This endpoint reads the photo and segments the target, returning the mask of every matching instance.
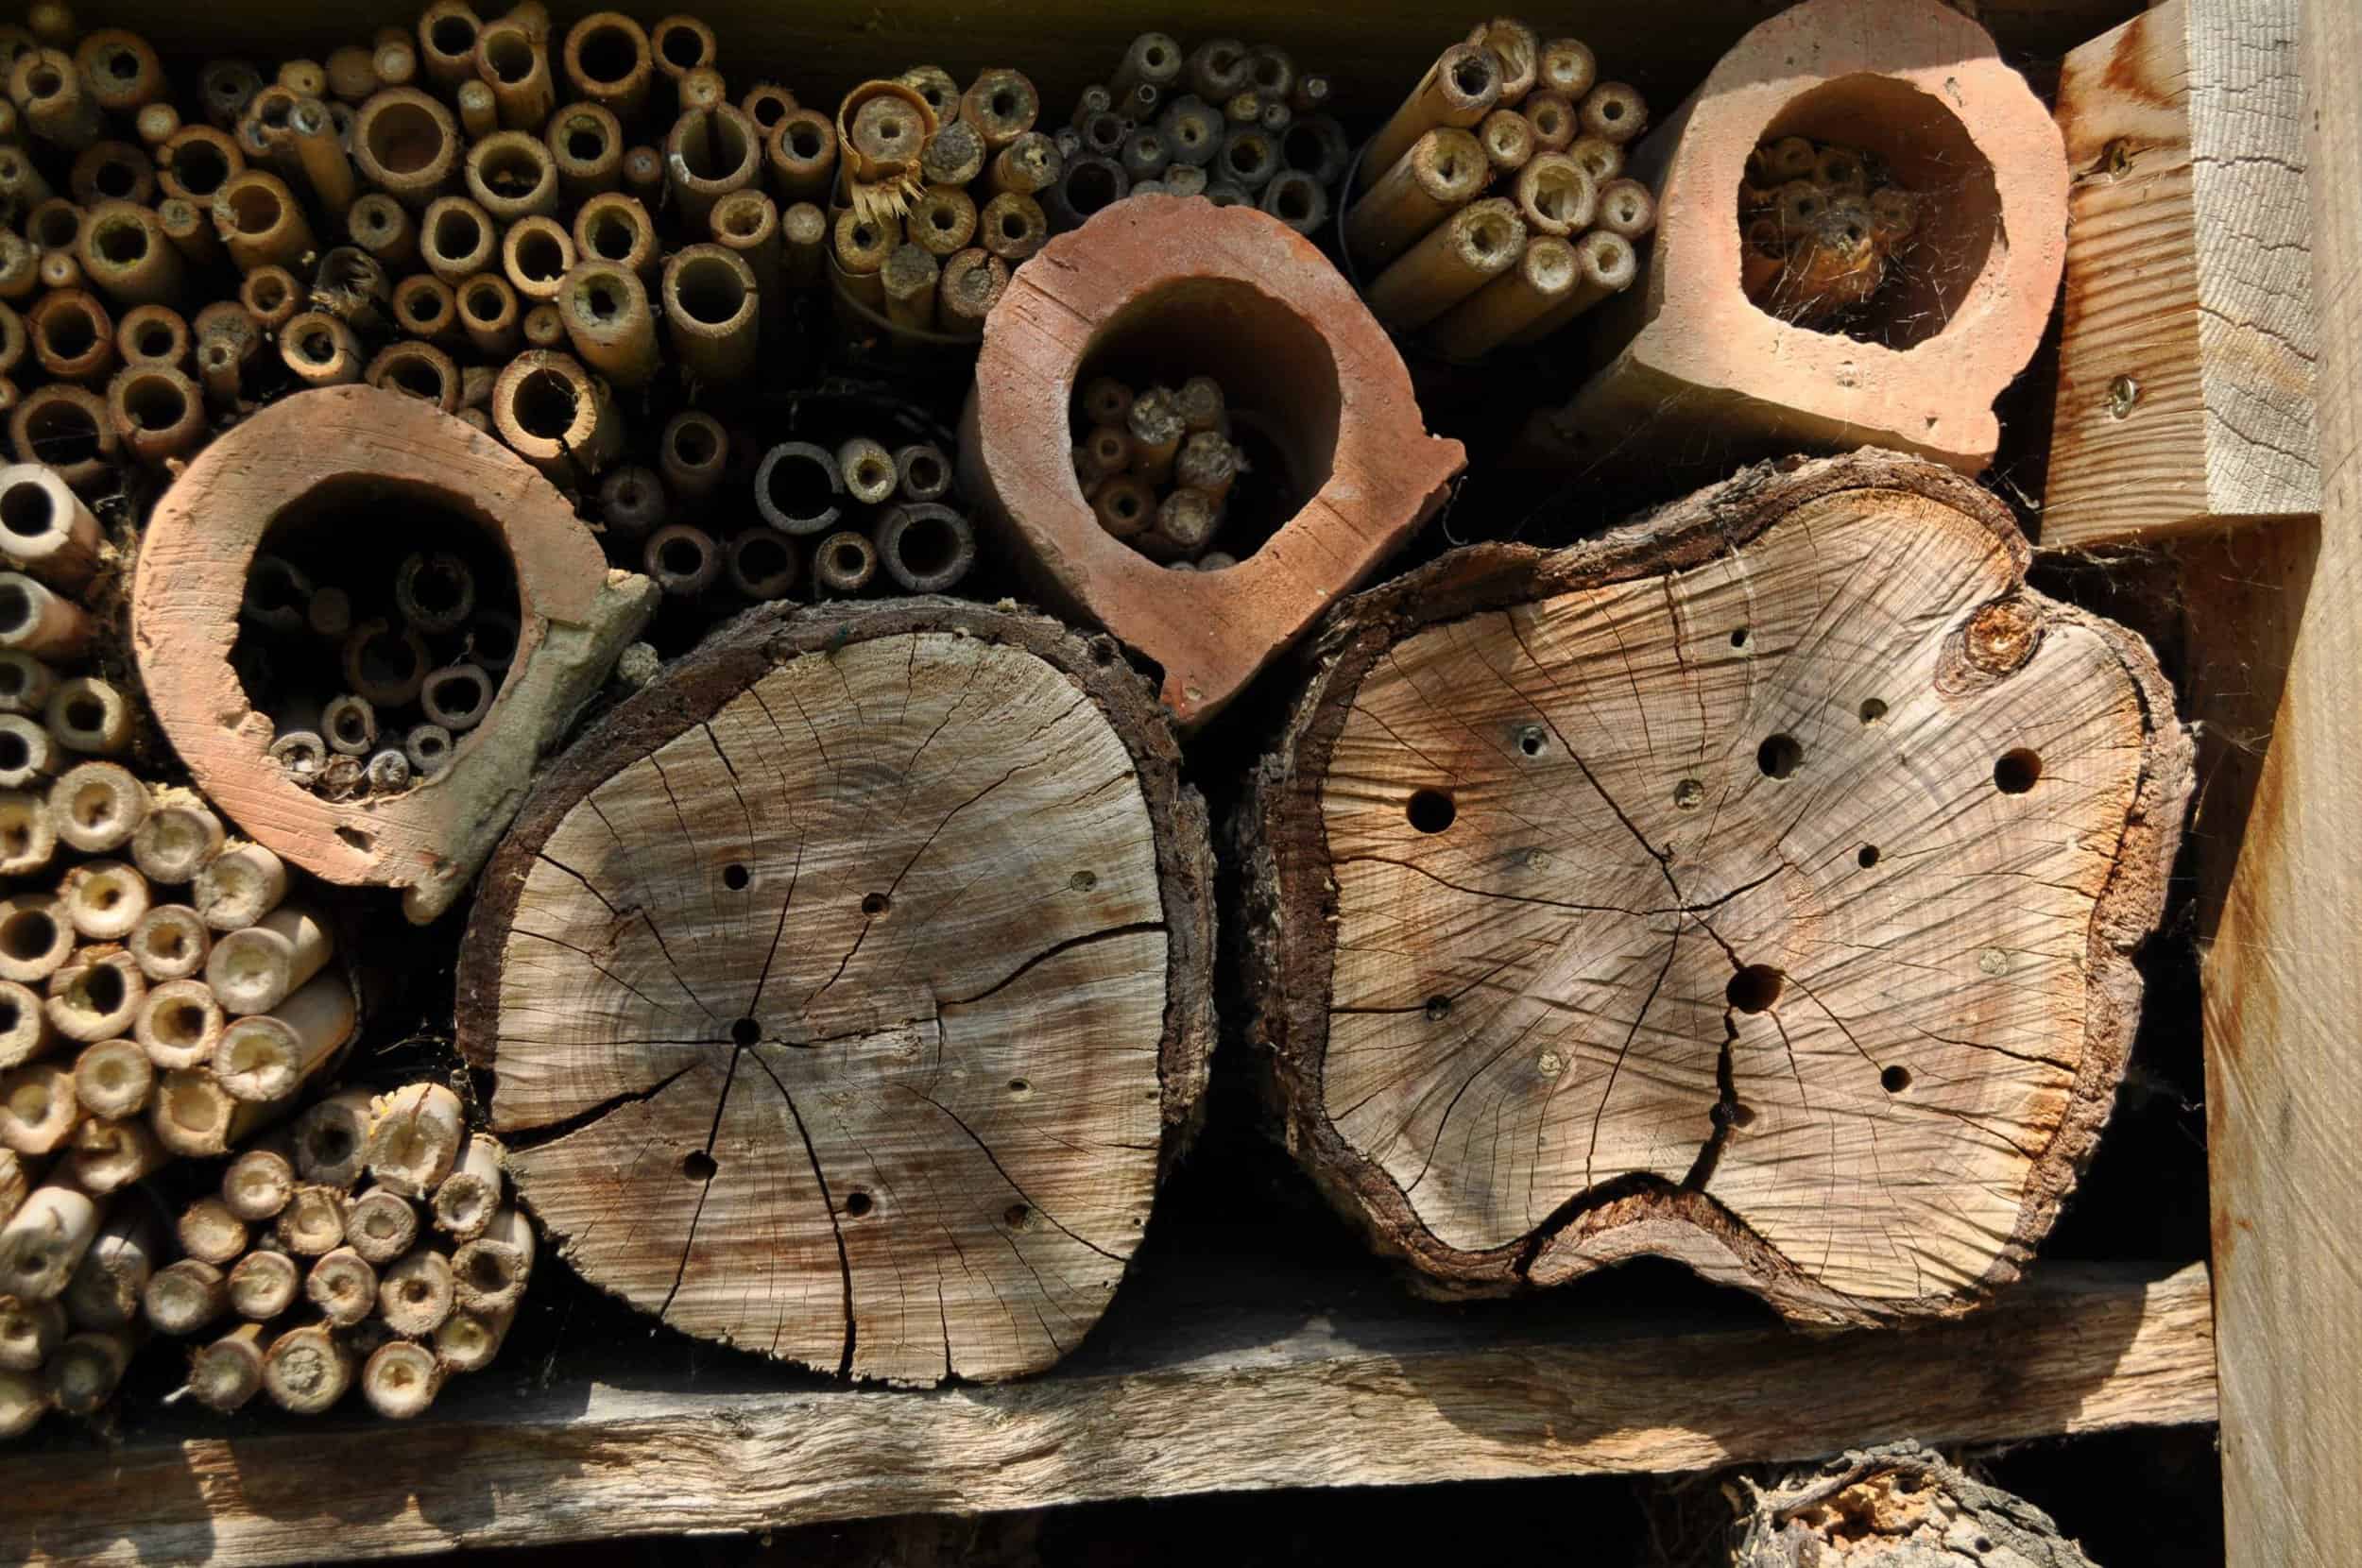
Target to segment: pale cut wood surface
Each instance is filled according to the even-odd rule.
[[[2324,508],[2316,549],[2275,574],[2290,584],[2285,669],[2255,672],[2264,690],[2282,683],[2244,836],[2220,844],[2234,854],[2225,903],[2204,955],[2209,1127],[2223,1410],[2225,1530],[2233,1568],[2351,1562],[2362,1527],[2362,1273],[2353,1240],[2362,1219],[2362,1166],[2353,1130],[2362,1121],[2362,966],[2356,963],[2355,931],[2362,929],[2362,819],[2355,810],[2356,779],[2362,779],[2362,727],[2353,721],[2354,676],[2362,662],[2362,8],[2322,0],[2305,7],[2302,57],[2311,107],[2309,193],[2321,360],[2317,390]]]
[[[915,1393],[793,1388],[751,1361],[713,1362],[692,1387],[652,1391],[632,1379],[541,1389],[468,1379],[413,1424],[330,1419],[311,1427],[225,1440],[205,1421],[104,1454],[81,1447],[12,1457],[0,1504],[0,1542],[31,1560],[263,1563],[368,1557],[687,1531],[727,1531],[909,1512],[980,1511],[1223,1491],[1700,1469],[1744,1461],[1806,1457],[1908,1435],[1948,1445],[2213,1419],[2207,1275],[2196,1265],[2164,1277],[2124,1268],[2076,1266],[2043,1270],[1988,1313],[1918,1332],[1809,1338],[1772,1328],[1714,1328],[1639,1318],[1516,1324],[1429,1308],[1415,1321],[1389,1293],[1374,1312],[1333,1304],[1275,1311],[1269,1269],[1231,1278],[1091,1347],[1049,1376],[1020,1385]]]
[[[1298,775],[1263,829],[1281,863],[1280,969],[1263,997],[1302,1151],[1393,1246],[1453,1285],[1550,1283],[1642,1251],[1674,1255],[1803,1318],[1840,1321],[1957,1311],[2010,1278],[2041,1237],[2111,1106],[2140,991],[2127,955],[2155,922],[2187,789],[2187,746],[2148,651],[2123,630],[2023,589],[2024,539],[1978,493],[1931,468],[1879,457],[1815,466],[1789,482],[1755,474],[1561,558],[1473,552],[1350,605],[1275,767]],[[1287,912],[1326,878],[1328,967]],[[1532,596],[1465,583],[1515,579],[1523,563],[1541,583]],[[1326,1015],[1307,1030],[1296,987],[1326,993]],[[1325,752],[1314,738],[1349,703]]]
[[[1160,1166],[1169,956],[1156,825],[1131,744],[1090,693],[1043,656],[956,624],[814,643],[644,749],[584,743],[600,778],[546,830],[522,831],[532,858],[498,924],[497,1015],[471,1039],[498,1069],[491,1112],[521,1193],[585,1278],[683,1331],[845,1375],[909,1383],[1004,1377],[1045,1368],[1078,1342],[1104,1307],[1145,1225]]]
[[[2045,547],[2081,547],[2189,531],[2249,519],[2311,515],[2320,504],[2312,397],[2317,349],[2304,170],[2305,91],[2297,58],[2298,0],[2170,0],[2066,57],[2057,107],[2074,179],[2055,431],[2042,522]]]

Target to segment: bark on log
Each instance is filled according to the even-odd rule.
[[[1823,1568],[1842,1562],[1852,1568],[2096,1568],[2090,1559],[2044,1510],[2007,1491],[1974,1479],[1915,1441],[1906,1440],[1844,1454],[1786,1476],[1768,1489],[1742,1478],[1730,1493],[1740,1513],[1729,1559],[1734,1568]]]
[[[1104,638],[1087,640],[1046,620],[921,597],[889,605],[749,612],[625,703],[550,769],[487,872],[460,962],[461,1049],[499,1074],[490,1112],[521,1194],[583,1276],[684,1331],[849,1375],[912,1383],[1007,1377],[1051,1366],[1092,1325],[1138,1244],[1158,1177],[1189,1129],[1210,1046],[1211,851],[1199,797],[1178,780],[1178,748],[1151,691]]]
[[[2027,541],[1991,497],[1927,463],[1867,455],[1757,469],[1593,542],[1552,554],[1507,545],[1465,549],[1346,605],[1318,638],[1315,673],[1235,827],[1246,873],[1245,976],[1292,1148],[1343,1209],[1446,1292],[1490,1293],[1558,1282],[1645,1253],[1756,1292],[1790,1319],[1836,1324],[1960,1312],[2014,1277],[2050,1225],[2110,1111],[2142,994],[2130,953],[2155,925],[2191,782],[2187,741],[2151,654],[2131,633],[2026,588]]]

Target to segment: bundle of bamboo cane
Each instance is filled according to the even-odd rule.
[[[1066,229],[1129,194],[1201,195],[1217,205],[1254,205],[1308,236],[1321,232],[1333,211],[1351,161],[1351,144],[1341,124],[1326,111],[1333,92],[1329,77],[1303,70],[1286,49],[1220,37],[1188,49],[1171,35],[1150,31],[1135,38],[1105,83],[1085,88],[1068,123],[1053,134],[1066,169],[1043,196],[1055,228]]]
[[[1476,26],[1465,41],[1448,47],[1361,155],[1354,203],[1344,216],[1344,238],[1372,312],[1394,332],[1418,333],[1444,358],[1472,361],[1503,346],[1538,343],[1638,277],[1635,244],[1654,226],[1654,199],[1645,184],[1623,174],[1627,147],[1648,126],[1648,107],[1635,88],[1598,78],[1594,53],[1577,39],[1544,40],[1526,23],[1502,16]]]
[[[1209,548],[1226,514],[1233,486],[1249,468],[1245,454],[1233,442],[1227,401],[1219,383],[1209,376],[1191,377],[1176,389],[1157,384],[1138,393],[1112,376],[1098,376],[1080,389],[1074,421],[1079,439],[1073,454],[1078,477],[1101,526],[1110,535],[1176,570],[1218,571],[1237,564],[1235,555]]]
[[[1802,326],[1826,329],[1876,296],[1907,256],[1919,229],[1921,196],[1896,182],[1874,156],[1850,147],[1790,136],[1766,140],[1754,150],[1738,197],[1738,218],[1742,232],[1741,281],[1747,296],[1765,311]]]
[[[459,1098],[444,1085],[419,1082],[381,1096],[356,1086],[317,1100],[286,1131],[250,1144],[224,1167],[218,1192],[189,1202],[178,1219],[183,1260],[155,1274],[139,1302],[148,1327],[196,1343],[189,1352],[188,1393],[214,1410],[233,1411],[262,1393],[286,1410],[308,1415],[331,1408],[355,1383],[379,1415],[406,1419],[430,1407],[447,1376],[480,1370],[497,1355],[529,1278],[537,1246],[531,1225],[505,1196],[504,1151],[493,1138],[470,1133]]]

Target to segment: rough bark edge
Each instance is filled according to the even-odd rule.
[[[1551,1285],[1640,1255],[1669,1256],[1710,1280],[1754,1292],[1792,1322],[1816,1327],[1867,1326],[1964,1314],[2018,1276],[2087,1164],[2109,1116],[2139,1015],[2143,982],[2131,956],[2160,919],[2194,779],[2190,741],[2152,653],[2138,635],[2025,587],[2032,547],[1995,498],[1947,469],[1890,452],[1868,451],[1836,458],[1768,462],[1560,552],[1507,543],[1468,546],[1337,606],[1298,658],[1304,688],[1226,828],[1242,881],[1237,933],[1249,1042],[1265,1057],[1265,1085],[1290,1152],[1377,1251],[1411,1266],[1412,1289],[1445,1297],[1505,1295],[1536,1287],[1535,1266],[1548,1263]],[[2109,881],[2095,906],[2087,947],[2085,1049],[2062,1126],[2035,1162],[2013,1231],[1984,1276],[1968,1289],[1905,1300],[1860,1299],[1819,1286],[1714,1198],[1647,1179],[1606,1185],[1578,1196],[1517,1241],[1476,1253],[1448,1246],[1429,1231],[1391,1175],[1346,1146],[1321,1108],[1337,903],[1317,794],[1356,693],[1381,653],[1418,630],[1516,604],[1686,569],[1746,544],[1806,504],[1842,493],[1885,490],[1935,501],[1985,526],[2006,548],[2015,582],[2003,600],[2034,612],[2037,622],[2084,626],[2113,648],[2145,712],[2145,758]]]
[[[1148,682],[1125,663],[1113,639],[1084,636],[1045,616],[932,596],[880,603],[752,609],[715,630],[648,686],[615,707],[549,763],[480,878],[456,969],[456,1042],[471,1065],[495,1070],[504,939],[540,846],[574,806],[621,769],[711,716],[767,673],[796,656],[828,656],[851,643],[910,633],[949,632],[1019,649],[1044,660],[1094,701],[1129,751],[1152,820],[1169,956],[1168,996],[1158,1057],[1162,1126],[1157,1180],[1160,1186],[1196,1133],[1216,1027],[1212,996],[1214,883],[1210,833],[1203,797],[1182,779],[1179,743]]]
[[[1912,1495],[1942,1496],[1962,1521],[1974,1521],[1973,1533],[1949,1532],[1943,1558],[1926,1558],[1931,1568],[1941,1568],[1944,1560],[2041,1568],[2097,1568],[2076,1542],[2064,1537],[2049,1514],[2014,1494],[1976,1479],[1914,1440],[1847,1451],[1815,1467],[1789,1472],[1767,1487],[1743,1474],[1724,1490],[1741,1517],[1729,1532],[1732,1568],[1799,1568],[1830,1561],[1844,1548],[1832,1543],[1820,1524],[1801,1517],[1825,1508],[1853,1487],[1886,1475],[1910,1483],[1902,1490]],[[1914,1548],[1898,1543],[1886,1550],[1857,1546],[1869,1560],[1901,1564]]]

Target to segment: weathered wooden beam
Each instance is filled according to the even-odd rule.
[[[2054,437],[2042,526],[2045,546],[2084,547],[2198,530],[2243,520],[2313,515],[2320,505],[2312,407],[2316,351],[2302,108],[2305,87],[2296,59],[2298,0],[2262,0],[2237,5],[2171,0],[2067,55],[2057,106],[2074,181]]]
[[[695,1387],[660,1392],[603,1383],[457,1389],[419,1424],[344,1423],[228,1438],[201,1420],[97,1456],[79,1448],[11,1457],[0,1536],[28,1560],[278,1562],[316,1559],[325,1540],[351,1559],[671,1532],[715,1532],[905,1512],[982,1511],[1216,1491],[1680,1470],[1808,1457],[1906,1435],[1945,1444],[2213,1420],[2215,1408],[2206,1270],[2082,1265],[2045,1269],[1990,1312],[1924,1331],[1813,1338],[1765,1327],[1697,1327],[1622,1318],[1584,1324],[1408,1312],[1392,1300],[1311,1316],[1271,1308],[1266,1280],[1253,1277],[1150,1335],[1096,1344],[1054,1372],[1025,1384],[919,1393],[825,1390],[746,1359],[705,1367]]]
[[[2362,657],[2362,8],[2320,0],[2304,7],[2302,63],[2307,97],[2313,276],[2321,356],[2316,384],[2323,514],[2315,547],[2285,569],[2292,627],[2285,669],[2256,672],[2281,688],[2251,810],[2236,841],[2228,894],[2204,957],[2210,1144],[2224,1429],[2225,1536],[2233,1567],[2346,1562],[2362,1529],[2362,1407],[2352,1395],[2362,1375],[2362,1307],[2351,1238],[2362,1215],[2362,1171],[2352,1132],[2362,1113],[2362,970],[2353,962],[2355,929],[2362,925],[2362,820],[2354,811],[2362,733],[2352,715],[2354,673]]]

